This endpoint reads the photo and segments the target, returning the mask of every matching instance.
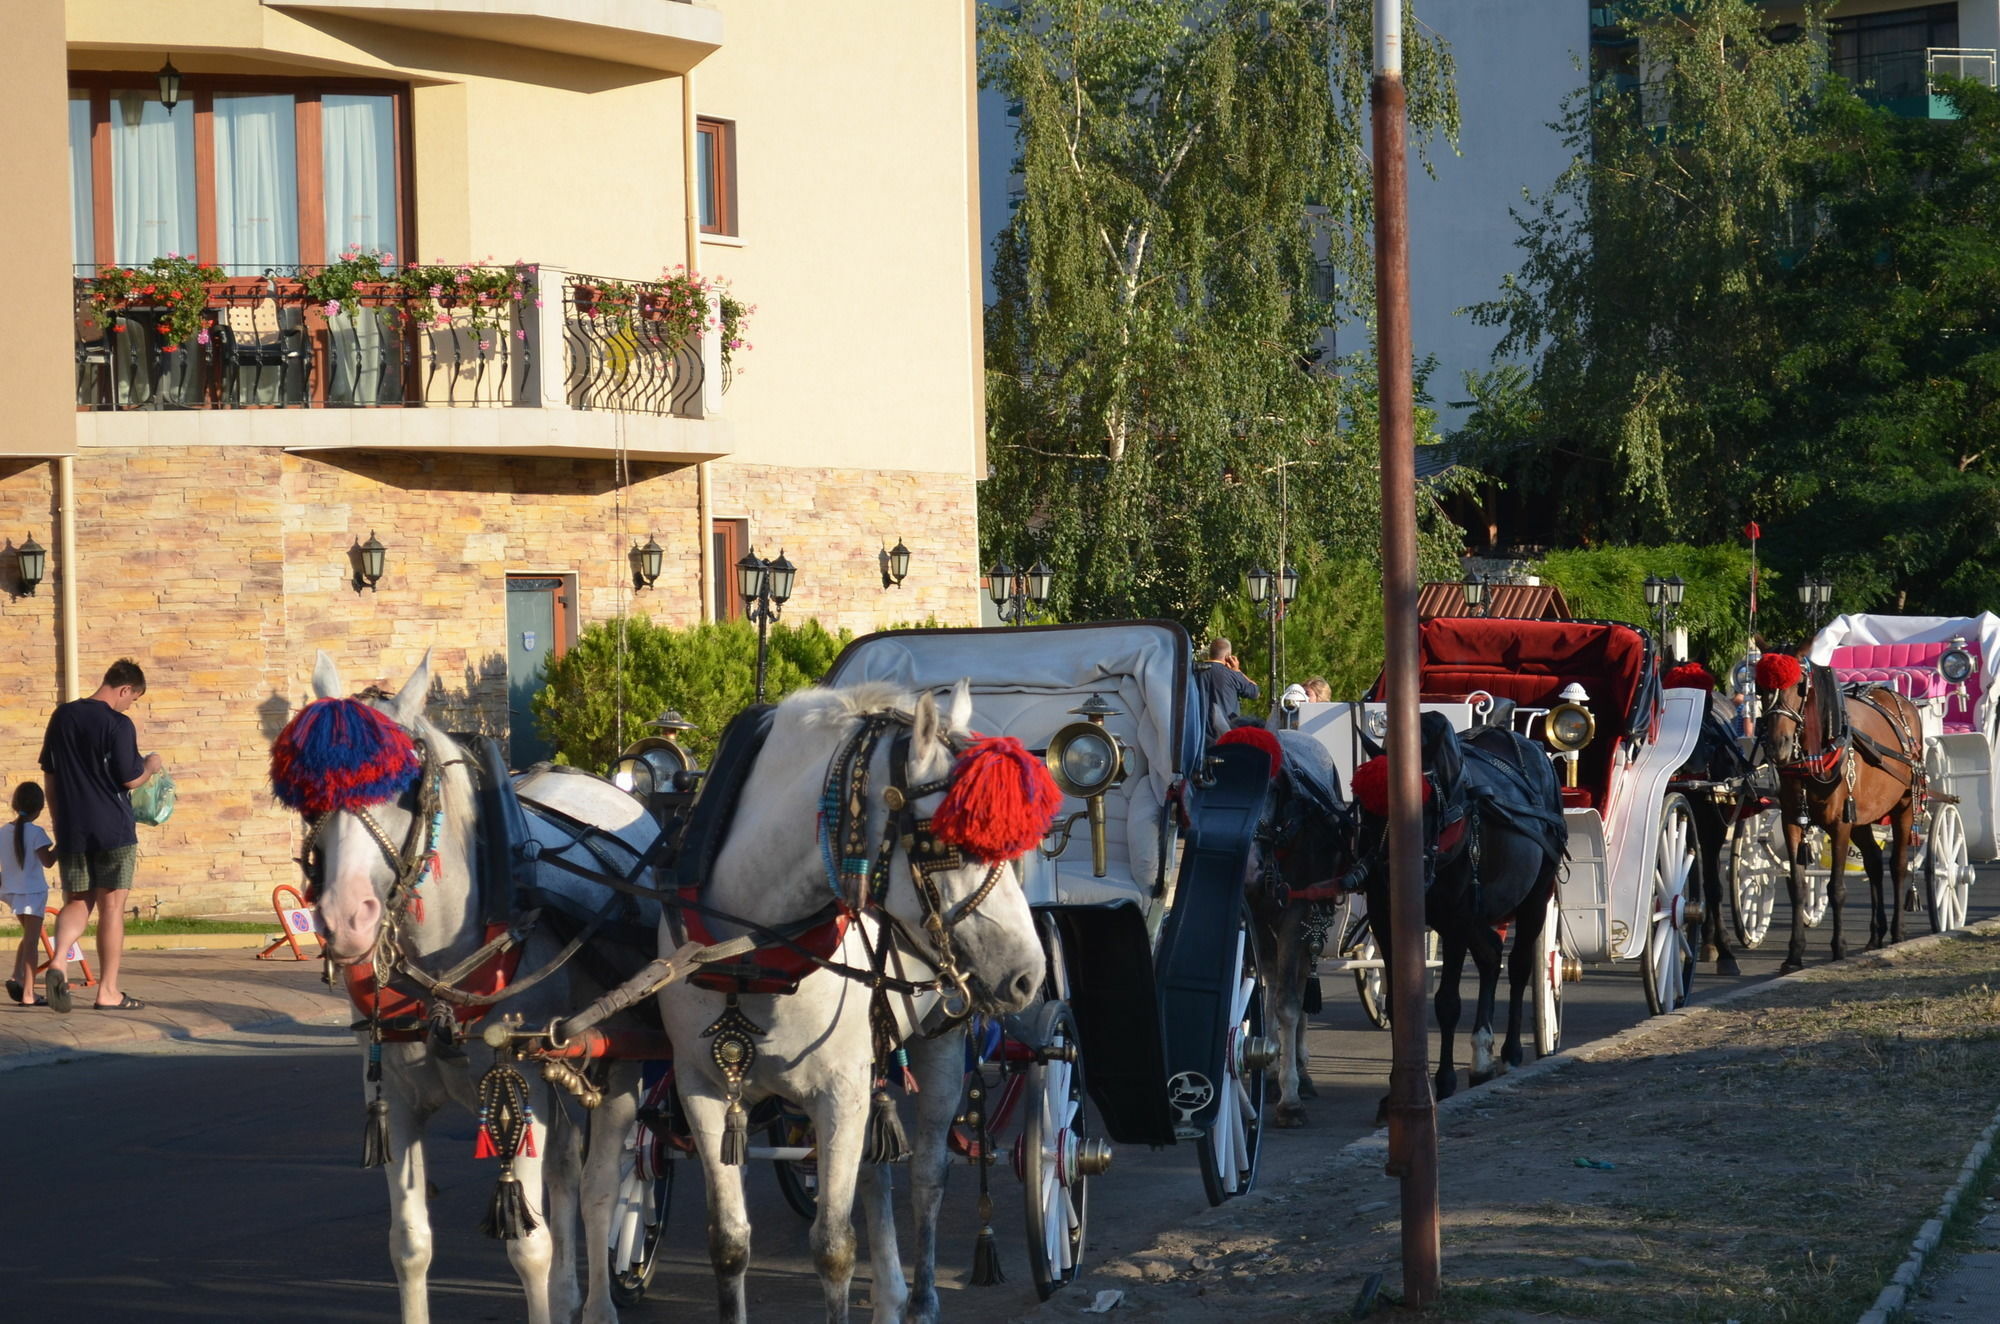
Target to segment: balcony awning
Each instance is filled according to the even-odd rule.
[[[723,44],[723,17],[715,10],[676,0],[262,0],[269,7],[285,11],[321,13],[465,39],[480,40],[676,73],[688,72]]]

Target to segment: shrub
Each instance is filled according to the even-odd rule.
[[[1536,569],[1544,581],[1560,587],[1576,617],[1625,621],[1652,630],[1655,618],[1644,597],[1644,582],[1648,575],[1679,576],[1688,584],[1676,623],[1688,632],[1690,658],[1704,662],[1718,677],[1729,674],[1744,650],[1748,635],[1749,552],[1746,545],[1695,546],[1673,544],[1656,546],[1613,546],[1551,552]],[[1761,571],[1763,597],[1774,600],[1774,577],[1766,566]]]
[[[624,624],[623,704],[625,745],[650,732],[644,724],[671,707],[696,726],[680,740],[705,766],[728,719],[753,701],[757,645],[756,627],[744,621],[705,624],[682,630],[655,625],[643,616],[629,617]],[[545,663],[546,686],[533,699],[536,722],[544,738],[556,747],[559,761],[602,773],[622,750],[617,727],[619,622],[611,621],[590,626],[564,656]],[[778,621],[770,629],[766,693],[771,701],[818,681],[852,637],[849,631],[832,634],[810,617],[799,625]]]

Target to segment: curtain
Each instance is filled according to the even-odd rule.
[[[197,245],[195,212],[194,117],[191,106],[175,117],[162,108],[151,91],[128,90],[113,93],[112,150],[115,261],[123,265],[142,264],[169,253],[193,254]]]
[[[394,252],[397,247],[397,198],[391,97],[381,95],[329,93],[321,98],[326,242],[330,261],[352,246],[378,252]]]
[[[73,260],[79,267],[94,266],[94,198],[93,191],[90,92],[73,88],[69,95],[69,154]]]
[[[299,261],[297,186],[294,99],[290,94],[215,94],[213,104],[215,162],[216,260],[230,275],[256,274],[273,267],[294,267]]]

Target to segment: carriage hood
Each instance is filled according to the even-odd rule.
[[[1859,614],[1840,615],[1820,631],[1808,649],[1811,662],[1831,666],[1835,650],[1848,647],[1890,645],[1948,644],[1954,636],[1961,636],[1977,648],[1979,663],[1976,707],[1972,717],[1972,730],[1991,731],[1996,701],[2000,703],[2000,617],[1988,612],[1969,617],[1930,617]]]

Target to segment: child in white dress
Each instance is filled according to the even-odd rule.
[[[23,930],[12,976],[5,981],[6,994],[17,1004],[28,1000],[26,991],[35,988],[34,973],[40,957],[41,936],[49,889],[44,869],[55,864],[56,852],[48,833],[34,821],[45,807],[45,796],[40,784],[30,781],[19,784],[11,798],[16,820],[0,828],[0,897],[13,911]],[[33,1003],[40,1006],[45,1000],[35,995]]]

